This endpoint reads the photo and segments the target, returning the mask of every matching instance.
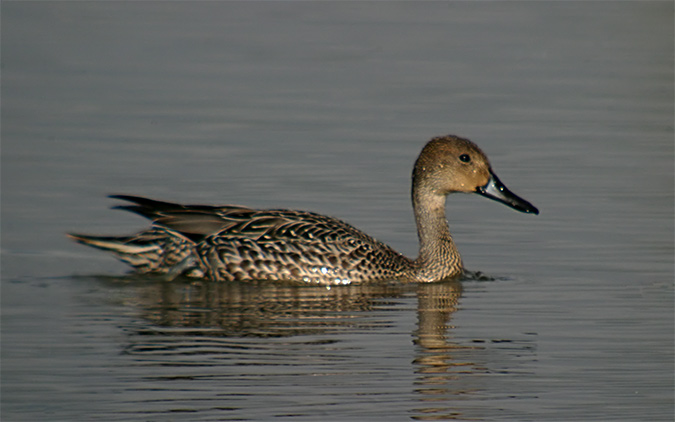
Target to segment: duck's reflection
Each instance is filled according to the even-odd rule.
[[[419,348],[414,364],[417,377],[415,392],[417,392],[422,406],[414,411],[413,420],[449,420],[462,418],[462,412],[453,405],[457,397],[468,393],[467,387],[459,381],[463,374],[471,373],[475,368],[475,363],[458,360],[453,354],[459,350],[466,350],[472,346],[463,346],[452,341],[452,327],[450,323],[452,314],[456,311],[463,287],[459,281],[422,284],[417,288],[418,305],[417,309],[418,325],[414,337]]]
[[[224,283],[200,282],[187,284],[167,283],[152,283],[139,288],[138,303],[143,318],[152,323],[155,331],[171,327],[172,334],[179,332],[194,334],[200,330],[210,335],[233,337],[274,337],[324,333],[333,329],[367,324],[364,312],[379,306],[386,306],[387,300],[391,300],[406,294],[414,294],[414,287],[388,284],[361,286],[338,286],[333,288],[262,283]]]
[[[182,336],[193,338],[199,336],[228,338],[239,337],[286,337],[311,334],[325,334],[335,330],[371,328],[370,311],[392,307],[404,300],[410,304],[417,298],[417,327],[412,334],[416,348],[416,357],[412,363],[416,378],[413,388],[421,405],[413,411],[412,419],[447,419],[462,416],[454,407],[457,396],[467,393],[466,386],[462,387],[461,376],[476,370],[476,365],[470,362],[456,360],[453,354],[459,350],[466,351],[472,347],[453,343],[450,320],[457,307],[462,291],[461,281],[414,285],[384,284],[335,287],[331,288],[259,283],[176,283],[156,282],[135,284],[134,305],[141,313],[144,323],[134,329],[134,335],[142,335],[144,341],[130,346],[129,354],[142,355],[149,350],[155,351]]]

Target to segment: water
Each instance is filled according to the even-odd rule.
[[[670,2],[360,3],[186,3],[4,2],[2,8],[2,421],[65,420],[432,420],[673,420],[673,6]],[[482,271],[494,279],[421,286],[350,286],[331,289],[261,284],[172,283],[125,275],[126,267],[104,254],[67,241],[64,232],[130,233],[147,223],[130,214],[109,210],[108,193],[127,193],[191,203],[227,203],[312,210],[342,218],[412,257],[417,247],[409,200],[410,171],[417,153],[429,137],[452,132],[473,139],[487,152],[500,179],[542,211],[540,216],[524,215],[477,196],[457,195],[448,201],[450,226],[468,268]]]

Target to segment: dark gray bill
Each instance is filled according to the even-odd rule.
[[[527,201],[511,192],[490,169],[491,178],[485,186],[479,187],[476,190],[477,193],[488,198],[505,204],[521,212],[530,213],[537,215],[539,212],[537,208]]]

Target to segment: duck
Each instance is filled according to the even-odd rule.
[[[460,278],[465,270],[460,254],[451,235],[445,213],[446,198],[453,193],[473,193],[501,203],[519,212],[536,215],[540,212],[534,205],[510,191],[496,175],[485,153],[469,139],[453,135],[433,137],[424,145],[413,167],[411,197],[419,244],[419,255],[412,260],[386,244],[339,219],[311,212],[282,209],[257,209],[234,205],[185,205],[130,195],[113,195],[109,197],[127,202],[114,207],[141,215],[151,221],[150,228],[129,236],[98,236],[70,233],[69,237],[76,242],[113,253],[117,258],[131,266],[137,273],[161,275],[170,281],[181,275],[217,282],[279,281],[331,286],[386,281],[425,283]]]

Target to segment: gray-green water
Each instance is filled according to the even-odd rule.
[[[671,2],[354,3],[188,2],[2,2],[2,294],[2,421],[147,420],[201,421],[226,420],[673,420],[673,6]],[[164,282],[125,276],[126,267],[104,254],[67,241],[65,231],[120,234],[140,229],[147,223],[131,214],[109,210],[108,193],[129,193],[188,203],[227,203],[312,210],[341,218],[414,257],[417,243],[409,200],[409,176],[415,158],[426,139],[448,133],[470,137],[487,152],[498,175],[512,190],[538,206],[542,215],[529,217],[477,196],[455,195],[448,200],[448,219],[467,267],[493,276],[497,280],[416,286],[352,286],[331,289],[288,286]]]

